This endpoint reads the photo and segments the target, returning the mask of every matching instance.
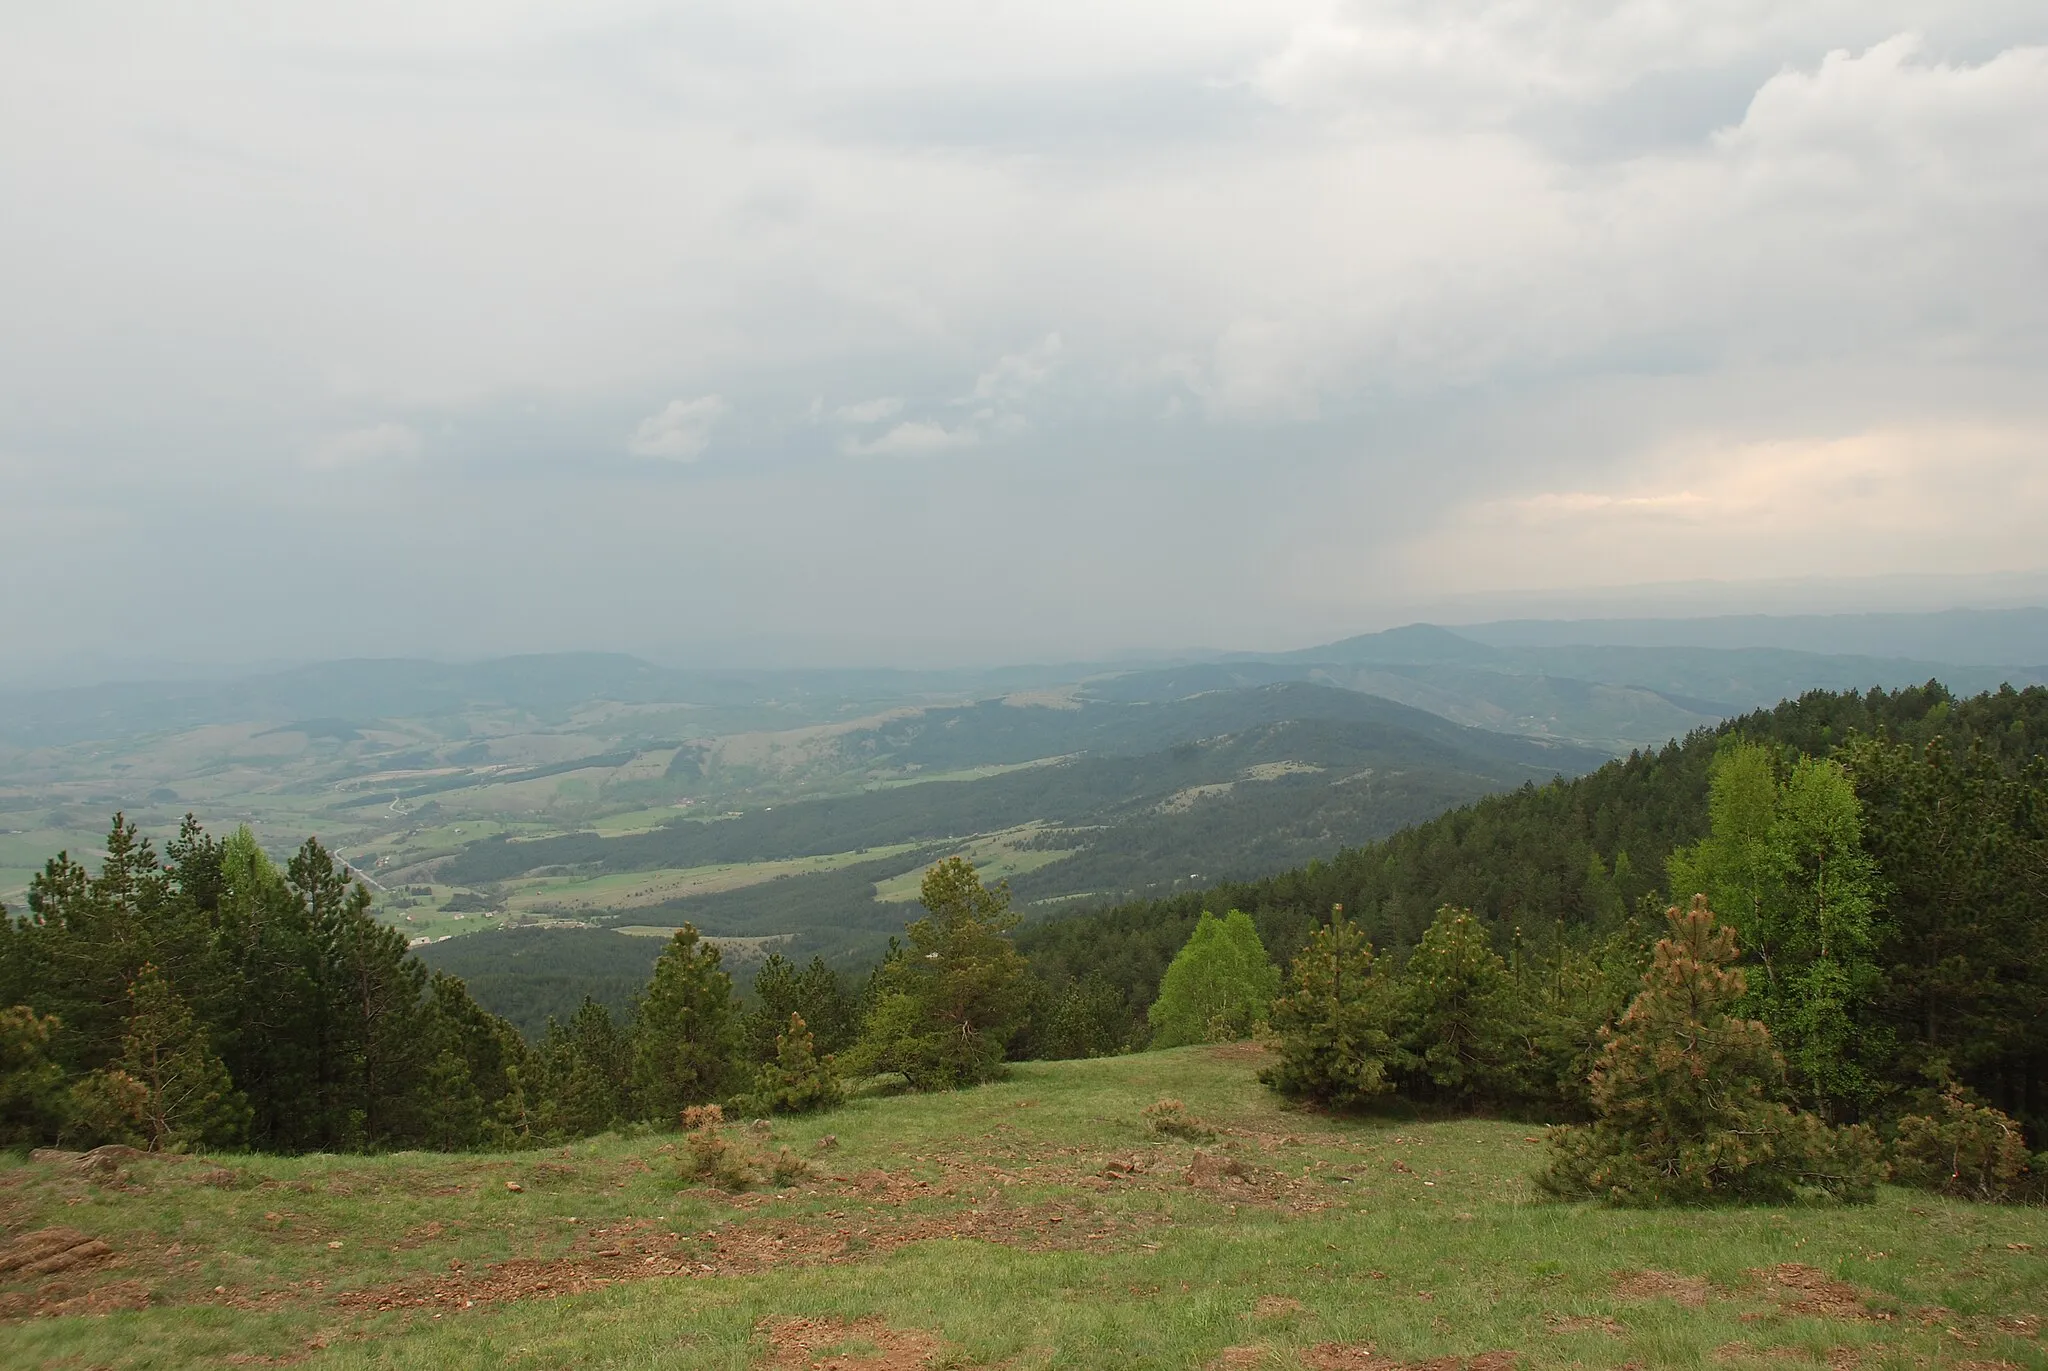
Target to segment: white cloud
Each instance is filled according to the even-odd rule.
[[[895,416],[903,407],[903,401],[897,397],[878,397],[840,407],[833,411],[833,417],[842,423],[856,425],[867,425],[881,422]]]
[[[305,462],[308,467],[318,470],[328,470],[407,460],[418,457],[423,449],[422,439],[414,429],[399,423],[387,422],[376,425],[332,434],[315,443],[306,453]]]
[[[688,400],[673,400],[660,411],[641,421],[627,442],[627,451],[634,456],[686,462],[695,461],[706,450],[715,426],[731,411],[729,406],[719,395],[711,394]]]
[[[1063,347],[1058,333],[1050,333],[1024,351],[1005,355],[980,375],[965,401],[995,401],[1007,406],[1015,406],[1048,379],[1058,362]]]
[[[963,426],[950,429],[933,421],[907,421],[896,425],[872,441],[848,439],[843,450],[853,456],[920,456],[974,446],[981,440],[979,434],[971,428]]]

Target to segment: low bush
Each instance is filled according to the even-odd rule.
[[[1837,1129],[1784,1103],[1785,1065],[1763,1023],[1737,1019],[1726,1010],[1745,993],[1732,930],[1719,926],[1703,895],[1687,911],[1669,910],[1670,935],[1658,943],[1642,989],[1607,1039],[1590,1090],[1597,1119],[1590,1125],[1555,1130],[1552,1163],[1537,1179],[1542,1189],[1562,1197],[1592,1197],[1620,1204],[1707,1203],[1737,1200],[1784,1201],[1805,1189],[1856,1202],[1871,1199],[1882,1172],[1877,1141],[1867,1128]]]
[[[1161,1099],[1141,1110],[1141,1117],[1155,1136],[1174,1137],[1192,1141],[1209,1141],[1217,1136],[1216,1130],[1205,1122],[1187,1112],[1183,1101],[1176,1099]]]
[[[1896,1183],[1961,1198],[2005,1202],[2041,1198],[2042,1178],[2037,1175],[2021,1129],[2009,1116],[1994,1108],[1970,1102],[1959,1088],[1952,1085],[1943,1095],[1935,1115],[1909,1115],[1899,1120],[1891,1157],[1891,1174]]]
[[[721,1107],[716,1105],[693,1106],[683,1111],[685,1133],[681,1172],[685,1180],[702,1182],[730,1192],[744,1191],[758,1185],[789,1186],[811,1174],[810,1164],[787,1146],[778,1147],[771,1155],[764,1147],[770,1133],[765,1120],[756,1120],[743,1137],[729,1136]],[[761,1145],[750,1141],[753,1136],[763,1139]]]
[[[844,1092],[833,1058],[817,1056],[812,1035],[800,1014],[791,1013],[787,1030],[776,1038],[776,1058],[760,1067],[753,1092],[743,1100],[748,1111],[771,1115],[801,1115],[831,1110],[844,1102]]]

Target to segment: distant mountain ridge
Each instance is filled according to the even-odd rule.
[[[2048,607],[1957,609],[1934,612],[1774,616],[1757,614],[1678,618],[1624,618],[1556,620],[1508,620],[1457,626],[1454,632],[1475,642],[1495,647],[1620,646],[1626,647],[1783,648],[1818,654],[1917,659],[1964,666],[2048,666]]]
[[[1394,700],[1464,724],[1624,751],[1813,689],[1891,687],[1939,678],[1961,692],[2047,681],[2048,653],[2048,608],[1906,614],[1500,622],[1456,628],[1420,623],[1280,653],[1201,653],[1178,662],[1081,662],[948,671],[681,669],[617,653],[535,654],[461,664],[405,659],[350,659],[220,681],[129,682],[67,689],[0,693],[0,744],[27,749],[240,721],[279,726],[307,720],[329,729],[389,718],[441,717],[481,706],[500,706],[555,723],[594,699],[629,704],[678,703],[743,712],[720,722],[723,728],[787,727],[930,700],[979,698],[1076,685],[1092,700],[1135,702],[1292,681],[1324,684]]]

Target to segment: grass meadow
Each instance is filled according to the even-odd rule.
[[[2048,1217],[2041,1210],[1968,1205],[1886,1187],[1875,1205],[1624,1211],[1541,1200],[1527,1178],[1545,1154],[1541,1127],[1508,1121],[1341,1118],[1288,1109],[1255,1082],[1261,1053],[1238,1045],[1016,1068],[1009,1081],[949,1096],[861,1098],[828,1117],[725,1130],[739,1149],[790,1148],[811,1166],[795,1184],[731,1194],[683,1181],[678,1136],[655,1131],[518,1154],[116,1159],[97,1172],[73,1157],[15,1161],[0,1168],[0,1255],[61,1247],[84,1256],[66,1270],[0,1270],[0,1367],[57,1368],[294,1364],[312,1368],[799,1367],[1079,1367],[1464,1368],[2020,1367],[2048,1371]],[[1207,1140],[1154,1136],[1139,1111],[1169,1097],[1217,1132]]]

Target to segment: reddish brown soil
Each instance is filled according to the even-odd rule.
[[[1891,1322],[1895,1316],[1890,1312],[1875,1310],[1869,1306],[1865,1292],[1816,1268],[1796,1263],[1783,1263],[1771,1268],[1753,1269],[1747,1273],[1763,1295],[1773,1301],[1787,1314],[1860,1321]]]
[[[893,1329],[875,1315],[848,1322],[834,1318],[790,1318],[765,1321],[755,1329],[766,1339],[769,1351],[768,1366],[779,1371],[909,1371],[926,1366],[944,1351],[944,1341],[925,1329]]]
[[[32,1282],[27,1289],[0,1292],[0,1319],[104,1312],[145,1307],[149,1290],[141,1281],[125,1280],[108,1283],[86,1279],[115,1260],[115,1252],[105,1241],[68,1227],[52,1227],[17,1235],[0,1245],[0,1279],[12,1284]]]
[[[579,1293],[620,1282],[662,1278],[743,1275],[783,1266],[852,1263],[879,1257],[910,1242],[959,1239],[984,1241],[1031,1250],[1109,1247],[1142,1231],[1132,1221],[1102,1214],[1069,1201],[1014,1206],[997,1200],[935,1214],[896,1213],[872,1204],[859,1214],[831,1211],[823,1221],[765,1219],[733,1224],[701,1234],[679,1235],[647,1220],[594,1228],[579,1241],[576,1252],[560,1258],[514,1260],[474,1270],[456,1269],[338,1295],[338,1303],[349,1309],[448,1308]],[[854,1194],[880,1200],[902,1182],[875,1172],[877,1179]]]

